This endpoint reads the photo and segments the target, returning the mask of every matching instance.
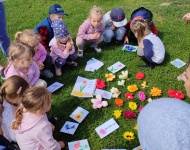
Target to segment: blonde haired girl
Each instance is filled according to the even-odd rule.
[[[46,87],[47,85],[47,84],[44,80],[40,79],[39,80],[40,73],[39,68],[36,63],[37,62],[33,61],[34,51],[30,46],[20,43],[15,43],[11,45],[9,49],[9,58],[8,56],[9,63],[7,67],[4,72],[5,74],[6,79],[14,75],[17,75],[22,77],[32,86],[42,86]]]
[[[52,78],[53,76],[54,75],[50,72],[50,68],[52,64],[52,59],[50,55],[47,55],[46,49],[44,47],[40,42],[40,40],[41,40],[39,36],[32,31],[34,30],[27,29],[21,32],[17,32],[15,36],[15,42],[20,42],[28,45],[34,48],[35,53],[34,58],[34,59],[38,65],[39,69],[40,69],[42,74],[46,76],[48,78]]]
[[[139,44],[139,47],[137,53],[140,57],[146,64],[146,65],[141,66],[140,65],[141,69],[149,68],[153,69],[157,65],[162,63],[165,57],[165,49],[163,43],[160,39],[160,38],[155,35],[152,33],[148,24],[148,21],[143,19],[138,19],[133,22],[131,26],[131,31],[133,32],[137,39]]]
[[[22,105],[16,110],[15,115],[15,119],[10,127],[14,130],[17,142],[20,148],[21,149],[34,150],[45,149],[49,150],[51,149],[60,150],[64,147],[64,143],[61,141],[58,142],[53,138],[52,133],[52,128],[51,124],[48,120],[46,114],[46,112],[50,110],[52,102],[51,99],[51,95],[49,91],[46,88],[42,87],[31,87],[23,94]]]
[[[78,57],[83,57],[84,44],[88,42],[89,43],[91,43],[91,47],[97,52],[101,52],[101,48],[97,45],[103,41],[103,37],[102,35],[105,29],[104,24],[102,22],[103,16],[103,12],[101,8],[96,6],[93,6],[89,13],[89,15],[88,19],[83,22],[83,23],[79,28],[78,33],[76,39],[76,44],[78,48]]]
[[[12,122],[14,118],[14,113],[16,109],[21,102],[22,98],[22,96],[25,91],[29,86],[29,84],[22,78],[18,76],[13,76],[5,80],[5,81],[0,88],[0,134],[10,141],[12,141],[16,142],[15,136],[13,131],[10,129],[10,125]]]

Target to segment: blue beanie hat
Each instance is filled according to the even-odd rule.
[[[66,26],[63,21],[59,20],[54,20],[51,25],[52,29],[53,27],[54,37],[58,38],[62,38],[68,35],[69,35],[69,33]]]
[[[50,7],[49,11],[49,15],[52,14],[57,14],[64,15],[65,14],[63,8],[58,4],[54,4]]]
[[[138,122],[138,135],[141,146],[143,150],[190,150],[190,118],[189,120],[190,114],[190,105],[184,101],[172,98],[161,98],[159,99],[154,101],[146,105],[140,113],[138,117],[137,124]]]

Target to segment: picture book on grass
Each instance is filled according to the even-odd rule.
[[[171,62],[171,64],[178,68],[180,68],[184,66],[185,65],[187,64],[181,60],[177,58],[176,60],[175,58],[175,60]]]
[[[114,131],[119,128],[119,126],[113,118],[111,118],[111,119],[107,121],[95,129],[95,130],[100,137],[101,139],[105,137]]]
[[[88,114],[89,112],[81,107],[78,106],[73,112],[70,116],[70,117],[79,123],[81,123],[85,118]]]
[[[125,67],[125,65],[118,61],[119,62],[117,62],[109,67],[107,69],[113,73],[113,74],[119,71]]]
[[[71,95],[78,97],[88,98],[89,97],[93,97],[94,91],[96,87],[96,79],[92,79],[92,80],[78,76],[73,89],[71,93]]]
[[[73,135],[78,127],[79,123],[72,122],[68,121],[66,121],[66,122],[63,126],[60,131],[61,132]]]
[[[52,93],[62,87],[64,84],[57,82],[55,82],[46,88]]]
[[[85,68],[85,71],[88,71],[93,72],[97,70],[103,66],[104,64],[104,63],[94,58],[91,58],[89,61],[88,60]]]
[[[69,150],[90,150],[90,147],[87,139],[82,140],[70,142],[68,144]]]
[[[128,45],[123,45],[125,46],[121,49],[124,51],[129,52],[136,52],[138,48],[138,46]]]

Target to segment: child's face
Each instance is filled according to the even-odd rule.
[[[30,46],[33,48],[34,48],[35,54],[39,49],[39,45],[40,41],[39,40],[35,40],[27,44]]]
[[[100,15],[98,15],[92,14],[90,20],[91,25],[95,28],[96,28],[100,25],[102,20],[102,16]]]
[[[62,22],[63,18],[64,15],[56,14],[51,14],[50,17],[51,22],[52,21],[57,20],[61,20]]]
[[[67,36],[65,37],[64,37],[60,39],[59,39],[57,43],[59,47],[64,48],[66,47],[67,42],[72,42],[71,38],[69,37],[71,36]]]
[[[19,59],[15,59],[14,61],[16,65],[19,69],[29,69],[29,68],[31,65],[33,61],[33,58],[27,54],[25,52]]]

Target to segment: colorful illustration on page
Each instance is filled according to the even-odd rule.
[[[66,121],[66,122],[63,126],[60,131],[61,132],[73,135],[75,132],[79,125],[79,123],[72,122],[68,121]]]
[[[107,69],[113,73],[115,73],[119,71],[125,67],[125,65],[118,61],[119,62],[117,62],[109,67]]]
[[[70,150],[90,150],[90,147],[87,139],[83,139],[85,140],[82,140],[71,142],[68,143],[69,149]]]
[[[185,64],[186,66],[186,63],[179,59],[175,59],[175,60],[171,62],[171,64],[178,68],[180,68],[184,66]]]
[[[136,52],[138,48],[137,46],[129,45],[123,45],[125,46],[121,49],[124,51],[131,52]]]
[[[52,93],[62,87],[64,84],[62,84],[58,82],[55,82],[46,88]]]
[[[71,118],[80,123],[83,121],[88,114],[89,112],[81,107],[77,107],[70,116]]]

